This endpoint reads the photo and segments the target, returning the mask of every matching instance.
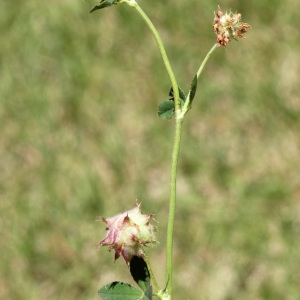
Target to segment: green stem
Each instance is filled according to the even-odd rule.
[[[175,137],[173,148],[172,161],[171,180],[170,195],[170,199],[169,218],[168,222],[167,243],[167,265],[166,267],[168,283],[167,284],[167,291],[170,296],[172,293],[172,262],[173,240],[174,223],[176,204],[176,191],[177,171],[178,161],[180,146],[182,129],[182,125],[185,114],[188,110],[190,98],[189,99],[190,94],[189,93],[186,102],[182,110],[177,116],[176,122]],[[218,46],[215,44],[208,53],[203,61],[200,66],[197,73],[197,80],[210,56],[216,48]]]
[[[172,160],[171,175],[170,194],[169,213],[167,234],[166,265],[167,286],[165,291],[161,291],[164,299],[171,299],[172,291],[172,265],[174,224],[176,205],[176,192],[177,170],[181,138],[183,118],[184,118],[185,114],[189,109],[189,94],[183,108],[181,106],[179,99],[179,91],[177,82],[164,47],[161,39],[156,29],[151,21],[138,4],[134,0],[130,0],[128,4],[137,9],[138,12],[145,21],[153,34],[156,41],[168,74],[172,85],[174,97],[176,121],[174,145],[173,144]],[[198,79],[210,55],[216,48],[216,43],[205,57],[197,73],[197,77]],[[156,281],[154,284],[158,290]]]
[[[202,62],[197,72],[197,78],[198,80],[209,58],[214,51],[217,47],[217,44],[214,44],[213,46],[207,54],[203,61]],[[185,103],[182,109],[182,112],[181,112],[183,116],[186,114],[190,107],[190,92],[189,92]]]
[[[144,20],[150,29],[153,34],[158,46],[161,55],[165,66],[169,76],[173,90],[174,95],[175,109],[176,116],[181,110],[181,107],[179,99],[179,94],[178,85],[173,71],[171,66],[167,55],[161,39],[156,29],[151,21],[145,13],[137,3],[136,3],[132,6],[137,9],[137,10]]]
[[[203,61],[202,62],[197,72],[197,77],[198,79],[202,71],[210,56],[217,47],[217,44],[214,44],[214,45],[207,54]]]
[[[158,285],[155,277],[151,267],[150,262],[147,256],[145,255],[144,259],[145,259],[150,275],[152,282],[156,289],[156,290],[160,290],[159,286]]]
[[[170,193],[169,216],[167,235],[166,271],[167,281],[166,291],[164,297],[171,300],[172,286],[172,252],[173,242],[174,220],[176,204],[176,187],[177,167],[181,136],[181,131],[183,119],[180,117],[181,113],[181,107],[179,99],[179,91],[177,82],[164,47],[161,39],[156,29],[151,21],[138,4],[134,3],[133,7],[136,8],[139,13],[145,21],[153,34],[156,41],[172,85],[175,105],[176,123],[175,135],[175,139],[173,148],[172,163],[171,178]]]
[[[166,263],[167,281],[168,279],[167,286],[167,291],[170,296],[172,293],[172,265],[173,243],[174,221],[175,216],[176,202],[176,192],[177,170],[179,153],[180,147],[181,137],[183,118],[177,118],[176,121],[175,136],[173,148],[172,158],[171,179],[170,192],[169,215],[168,223],[167,238],[167,259]]]

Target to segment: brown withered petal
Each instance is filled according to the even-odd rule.
[[[224,14],[219,5],[218,10],[214,18],[213,25],[213,29],[215,33],[217,40],[216,42],[218,47],[225,46],[233,39],[241,38],[245,38],[244,34],[246,33],[247,29],[251,29],[251,26],[247,23],[241,21],[242,14],[238,13],[227,12]]]

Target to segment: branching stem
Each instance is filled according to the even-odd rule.
[[[167,282],[165,290],[157,296],[162,299],[171,299],[172,291],[172,265],[174,224],[176,205],[176,190],[177,174],[178,160],[180,147],[182,128],[183,120],[186,113],[189,109],[190,97],[190,92],[183,107],[182,108],[179,99],[179,91],[177,82],[164,47],[161,39],[154,25],[138,4],[132,0],[131,6],[135,8],[147,24],[153,34],[156,41],[172,85],[175,105],[175,116],[176,120],[175,127],[175,135],[173,147],[170,186],[169,214],[168,221],[167,238],[166,261],[166,272]],[[216,49],[217,45],[215,44],[208,53],[199,68],[197,74],[198,79],[211,53]],[[157,284],[155,281],[154,284],[157,289]]]

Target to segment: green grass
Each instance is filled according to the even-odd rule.
[[[98,299],[97,292],[99,287],[113,280],[131,281],[126,265],[121,259],[113,264],[113,254],[94,246],[105,236],[105,225],[94,221],[100,216],[111,216],[132,207],[137,198],[146,213],[155,213],[159,230],[157,234],[160,244],[149,252],[161,286],[164,278],[164,253],[173,129],[173,123],[157,118],[157,104],[167,97],[170,84],[154,41],[147,27],[133,10],[123,5],[88,14],[89,9],[96,1],[28,1],[2,1],[0,9],[1,44],[0,53],[0,230],[2,243],[0,249],[0,299]],[[204,71],[192,109],[185,120],[178,178],[178,208],[175,226],[174,277],[174,299],[273,299],[299,299],[300,265],[300,163],[299,46],[300,34],[296,26],[300,16],[298,7],[294,1],[250,2],[226,1],[221,8],[240,11],[253,28],[244,40],[230,43],[227,49],[217,49]],[[202,59],[215,41],[211,26],[216,4],[205,1],[145,1],[140,3],[160,31],[181,87],[186,90]]]

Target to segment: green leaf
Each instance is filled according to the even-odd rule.
[[[148,290],[145,290],[145,294],[143,298],[143,300],[153,299],[152,298],[152,286],[150,286],[146,289]]]
[[[143,292],[137,289],[126,283],[120,282],[113,282],[104,286],[98,290],[98,294],[103,298],[109,300],[137,300],[144,299],[144,296],[145,297]]]
[[[191,104],[195,96],[197,88],[197,80],[198,82],[197,73],[193,78],[191,85],[190,92],[190,102]]]
[[[106,7],[108,7],[114,4],[116,4],[117,1],[115,0],[102,0],[99,5],[94,6],[90,11],[90,13],[91,13],[97,10],[102,9]]]
[[[184,106],[185,102],[184,100],[180,98],[179,101],[180,99],[180,103],[181,107]]]
[[[133,278],[142,290],[145,291],[150,287],[150,274],[146,263],[142,257],[134,256],[133,257],[130,262],[130,271]]]
[[[164,100],[159,104],[158,111],[158,115],[163,119],[169,120],[170,118],[171,120],[175,113],[175,106],[174,101],[170,100]]]
[[[178,87],[179,93],[180,100],[181,98],[183,101],[184,102],[186,98],[186,95],[185,94],[180,87]],[[173,89],[171,86],[169,93],[170,100],[174,100],[174,94]]]

